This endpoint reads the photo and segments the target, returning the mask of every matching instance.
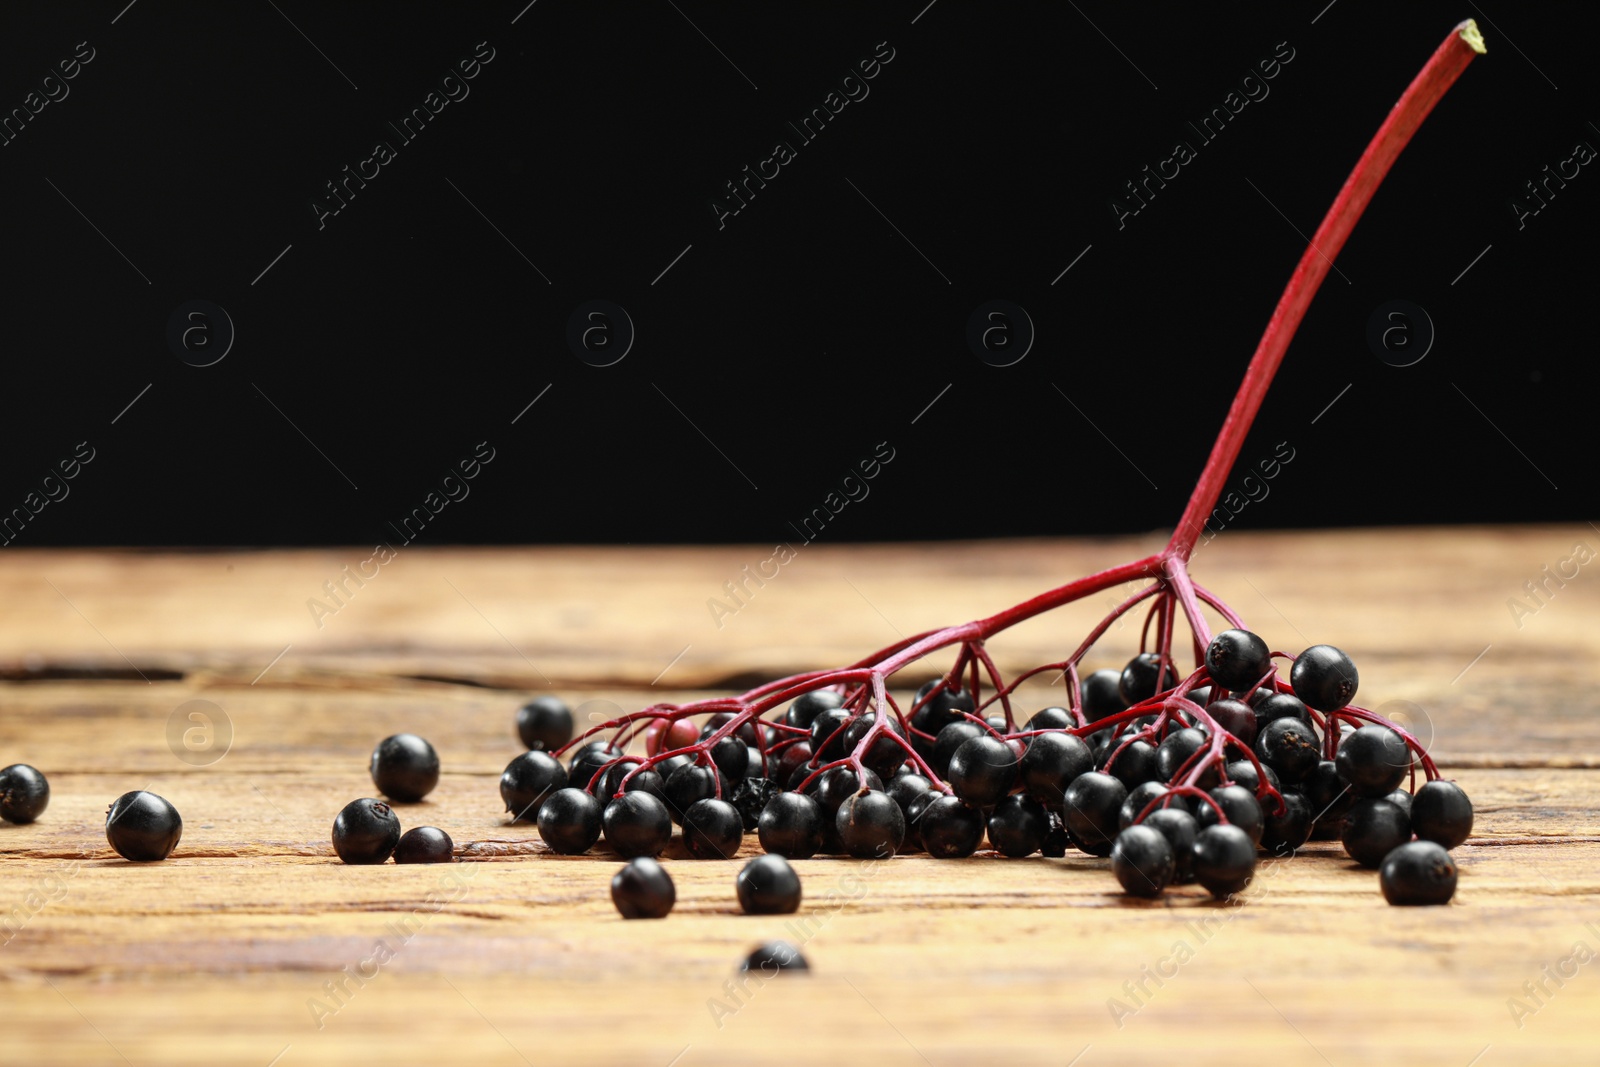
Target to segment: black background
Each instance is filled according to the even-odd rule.
[[[1594,235],[1600,180],[1591,164],[1520,230],[1509,201],[1581,140],[1597,147],[1593,5],[1504,6],[1493,24],[1473,4],[1094,5],[938,3],[733,5],[705,3],[304,4],[303,0],[216,5],[7,5],[0,43],[0,110],[10,110],[83,40],[97,55],[0,155],[7,368],[0,511],[9,512],[85,439],[96,459],[14,537],[13,546],[376,543],[483,440],[497,457],[423,533],[424,542],[784,541],[848,470],[886,440],[896,456],[825,532],[833,540],[1149,531],[1175,522],[1281,287],[1328,204],[1388,108],[1455,22],[1477,16],[1488,44],[1397,163],[1308,314],[1241,458],[1243,467],[1288,441],[1296,456],[1235,527],[1584,519],[1592,460]],[[884,40],[895,51],[869,88],[720,231],[710,202],[834,87]],[[1212,144],[1120,231],[1111,200],[1281,43],[1295,56]],[[564,341],[571,310],[596,297],[625,306],[638,331],[632,351],[614,367],[587,366]],[[964,341],[971,310],[998,297],[1028,309],[1038,341],[1016,366],[987,366]],[[1368,315],[1393,298],[1424,306],[1439,335],[1422,363],[1389,367],[1365,343]],[[168,315],[197,297],[225,307],[239,336],[216,366],[189,367],[165,343]],[[411,145],[387,131],[483,40],[496,57]],[[382,137],[399,156],[320,230],[310,202]]]

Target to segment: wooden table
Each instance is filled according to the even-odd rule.
[[[913,631],[990,612],[1044,587],[1157,548],[1154,538],[907,546],[810,546],[718,627],[706,602],[770,548],[407,550],[334,602],[323,588],[372,554],[364,549],[190,554],[18,551],[0,553],[0,762],[29,761],[50,775],[54,799],[37,825],[0,827],[0,1063],[39,1064],[677,1064],[804,1062],[1069,1064],[1194,1063],[1507,1065],[1597,1061],[1592,1023],[1600,1006],[1600,817],[1594,801],[1600,588],[1586,569],[1517,621],[1507,602],[1581,542],[1600,549],[1600,531],[1584,526],[1224,536],[1197,553],[1195,574],[1282,649],[1332,641],[1358,659],[1365,703],[1409,714],[1477,804],[1476,836],[1457,851],[1462,883],[1450,908],[1393,909],[1334,843],[1314,843],[1295,861],[1263,864],[1243,906],[1219,906],[1189,887],[1150,904],[1125,898],[1095,858],[801,862],[811,975],[736,987],[735,965],[759,940],[795,934],[791,918],[742,917],[733,899],[734,863],[669,860],[680,902],[667,922],[623,924],[607,899],[614,856],[551,856],[532,829],[502,822],[495,777],[516,752],[512,711],[528,694],[556,691],[587,715],[724,690],[781,671],[840,664]],[[348,868],[332,858],[328,828],[340,805],[372,792],[365,761],[376,739],[406,729],[433,739],[446,765],[440,788],[401,820],[444,826],[470,861],[447,866]],[[102,812],[117,794],[145,787],[170,798],[186,817],[181,849],[162,865],[128,865],[105,847]],[[1109,605],[1094,603],[1030,623],[992,646],[1007,671],[1062,655]],[[196,708],[231,724],[231,744],[177,758],[167,738]],[[1121,664],[1137,640],[1132,626],[1112,630],[1093,666]]]

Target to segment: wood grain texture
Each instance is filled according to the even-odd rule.
[[[847,661],[903,632],[986,613],[1041,587],[1155,547],[1143,541],[808,548],[718,630],[704,601],[771,549],[405,551],[318,630],[303,602],[360,550],[242,554],[0,553],[0,762],[28,761],[50,774],[54,799],[39,824],[0,827],[0,1064],[634,1063],[834,1062],[852,1054],[872,1063],[1215,1063],[1500,1065],[1593,1061],[1600,962],[1566,964],[1578,942],[1600,954],[1600,811],[1594,803],[1600,590],[1585,571],[1516,627],[1505,601],[1594,531],[1579,527],[1220,537],[1199,551],[1196,574],[1283,649],[1328,639],[1357,656],[1367,702],[1414,701],[1442,759],[1476,801],[1477,833],[1458,853],[1462,888],[1448,909],[1391,909],[1335,843],[1314,843],[1292,862],[1265,862],[1243,906],[1218,906],[1190,887],[1151,904],[1123,898],[1099,859],[814,861],[799,863],[807,898],[799,917],[742,917],[732,895],[738,861],[696,862],[668,853],[680,904],[665,923],[621,923],[606,895],[616,858],[550,856],[531,827],[503,823],[495,776],[517,749],[510,714],[525,694],[555,688],[584,713],[707,694],[727,679]],[[432,738],[447,770],[428,802],[399,809],[405,825],[439,824],[456,838],[460,862],[448,866],[348,868],[332,857],[327,828],[343,802],[372,792],[364,761],[377,738],[406,728]],[[167,795],[187,819],[179,853],[161,865],[127,865],[107,849],[101,827],[109,800],[136,787]],[[209,766],[187,766],[168,747],[169,718],[190,700],[207,700],[232,723],[231,749]],[[1055,656],[1103,607],[1034,622],[993,647],[1009,667]],[[730,988],[739,958],[762,938],[802,940],[812,973]],[[1132,654],[1133,628],[1110,632],[1098,667]]]

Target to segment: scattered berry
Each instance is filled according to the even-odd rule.
[[[137,862],[161,861],[168,857],[178,844],[182,834],[182,819],[174,806],[164,798],[146,791],[133,791],[122,795],[108,808],[106,824],[107,839],[113,849],[126,859]]]
[[[1473,808],[1470,800],[1457,784],[1439,778],[1421,785],[1413,798],[1411,810],[1411,829],[1419,839],[1437,843],[1446,849],[1451,849],[1465,841],[1470,834],[1473,824]]]
[[[652,857],[641,856],[632,859],[613,876],[611,883],[612,901],[623,919],[657,919],[666,917],[674,906],[676,897],[674,884],[666,869]]]
[[[810,970],[806,960],[792,944],[779,940],[764,943],[748,955],[741,965],[742,972],[759,971],[764,975],[770,977],[783,972],[802,972]]]
[[[1380,869],[1380,886],[1387,902],[1393,905],[1432,905],[1449,903],[1457,887],[1458,869],[1447,850],[1437,842],[1420,840],[1402,844],[1394,848],[1384,857]]]
[[[422,826],[406,831],[400,838],[394,852],[394,859],[397,864],[426,863],[448,863],[453,861],[453,842],[449,835],[436,827]]]
[[[385,738],[376,747],[371,755],[370,772],[374,785],[381,793],[395,801],[410,803],[421,801],[437,784],[440,774],[439,758],[431,743],[414,734],[402,733]]]
[[[556,759],[542,750],[531,750],[514,758],[506,767],[500,780],[500,794],[513,821],[534,821],[537,817],[539,806],[549,794],[566,786],[568,782],[566,771]]]
[[[19,824],[32,823],[45,810],[49,803],[50,789],[46,777],[32,766],[25,764],[15,764],[0,770],[0,819]]]
[[[747,862],[736,877],[736,892],[741,907],[746,914],[785,914],[797,911],[801,902],[802,890],[799,876],[784,857],[774,854],[755,857]]]
[[[401,838],[401,824],[389,805],[379,800],[365,798],[352,801],[343,808],[333,823],[332,842],[337,855],[345,864],[364,865],[384,863],[394,853]],[[175,810],[171,816],[176,819]]]
[[[574,726],[572,712],[566,703],[552,695],[542,695],[531,700],[518,709],[516,716],[517,733],[523,745],[528,749],[555,750],[567,744],[573,738]]]

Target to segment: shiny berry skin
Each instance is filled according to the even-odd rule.
[[[1156,809],[1140,824],[1163,833],[1174,853],[1174,872],[1170,884],[1187,884],[1194,881],[1194,847],[1198,833],[1198,827],[1193,816],[1185,809],[1172,806]]]
[[[106,824],[107,839],[113,849],[126,859],[137,862],[161,861],[168,857],[178,844],[182,834],[182,819],[173,805],[164,798],[146,791],[134,791],[121,795],[108,809]],[[398,840],[398,821],[395,819],[395,839]]]
[[[1142,653],[1130,660],[1121,673],[1119,684],[1119,694],[1127,707],[1136,704],[1172,687],[1176,683],[1170,669],[1161,670],[1159,656],[1155,653]]]
[[[1208,705],[1207,710],[1222,729],[1236,737],[1242,744],[1253,747],[1259,731],[1259,721],[1255,710],[1240,700],[1224,699]]]
[[[846,852],[856,858],[887,858],[900,849],[905,839],[906,825],[904,814],[897,802],[883,792],[870,791],[850,797],[841,804],[835,817],[836,830]]]
[[[1022,795],[1012,795],[1004,798],[996,805],[987,822],[988,837],[992,847],[1002,855],[1013,858],[1026,857],[1040,850],[1049,829],[1049,818],[1045,807],[1035,800]]]
[[[940,790],[931,789],[915,798],[906,805],[904,811],[907,822],[907,831],[906,838],[902,845],[902,851],[927,850],[923,841],[921,820],[927,809],[938,799],[947,795]]]
[[[820,763],[838,759],[844,757],[844,728],[853,713],[843,708],[836,708],[820,712],[810,725],[809,742]]]
[[[1351,793],[1360,798],[1383,797],[1398,787],[1406,778],[1411,761],[1410,750],[1398,734],[1384,726],[1374,724],[1361,727],[1341,740],[1335,762],[1339,776],[1351,785]]]
[[[700,730],[699,739],[706,740],[734,720],[737,715],[733,712],[716,712],[710,716]],[[734,730],[729,736],[737,738],[749,745],[754,746],[758,738],[756,723],[745,721]]]
[[[1229,823],[1240,828],[1251,838],[1252,845],[1258,844],[1262,836],[1265,818],[1261,804],[1250,790],[1236,784],[1220,786],[1209,791],[1210,795],[1221,808]],[[1207,827],[1219,824],[1216,809],[1201,800],[1196,806],[1195,818],[1202,833]]]
[[[593,792],[595,796],[603,801],[611,799],[618,792],[623,778],[640,765],[641,760],[630,758],[612,764],[601,774],[595,785]],[[659,776],[652,771],[644,771],[629,780],[629,788],[638,788],[638,780],[645,775],[652,775],[659,786]]]
[[[402,733],[385,738],[375,748],[370,759],[370,772],[373,783],[380,792],[394,801],[409,803],[421,801],[438,783],[440,772],[439,757],[431,744],[416,734]]]
[[[676,897],[674,884],[669,874],[653,857],[641,856],[632,859],[615,874],[611,881],[611,899],[623,919],[658,919],[666,917],[674,906]]]
[[[1420,786],[1413,798],[1411,812],[1411,828],[1419,839],[1436,843],[1447,849],[1452,849],[1466,840],[1473,826],[1473,808],[1470,800],[1456,783],[1438,778]]]
[[[516,728],[521,743],[528,749],[555,750],[571,741],[574,731],[573,715],[567,704],[553,695],[542,695],[531,700],[518,709],[516,716]]]
[[[1091,855],[1108,856],[1119,830],[1118,821],[1121,807],[1127,796],[1127,789],[1120,780],[1102,772],[1092,771],[1079,776],[1068,788],[1064,797],[1064,822],[1074,844]]]
[[[922,845],[930,857],[937,859],[952,859],[970,857],[982,842],[985,828],[985,820],[982,811],[967,804],[958,797],[933,793],[934,797],[917,819]]]
[[[1392,905],[1438,905],[1447,903],[1452,899],[1457,885],[1458,871],[1455,863],[1445,848],[1436,842],[1419,840],[1398,845],[1385,856],[1380,867],[1380,887],[1387,902]]]
[[[736,893],[742,910],[747,914],[788,914],[798,910],[802,897],[802,888],[799,876],[784,857],[773,853],[753,858],[744,865],[736,879]]]
[[[1082,703],[1082,710],[1087,721],[1093,723],[1125,710],[1128,706],[1121,695],[1120,686],[1121,672],[1113,669],[1103,669],[1093,672],[1080,682],[1080,695]]]
[[[1208,737],[1198,728],[1191,727],[1172,732],[1157,745],[1156,760],[1157,779],[1169,783],[1191,758],[1208,744]],[[1209,768],[1201,774],[1196,784],[1203,788],[1209,788],[1221,781],[1215,769]]]
[[[1135,740],[1121,748],[1121,741],[1114,743],[1108,771],[1130,789],[1142,784],[1159,780],[1158,748],[1143,740]]]
[[[1028,731],[1051,729],[1069,729],[1076,725],[1069,710],[1058,706],[1053,706],[1042,709],[1027,720],[1024,729]]]
[[[758,971],[767,978],[783,972],[805,972],[809,970],[809,964],[793,945],[785,941],[778,940],[764,943],[748,955],[741,965],[741,972]]]
[[[1283,718],[1294,718],[1310,726],[1311,719],[1305,703],[1291,693],[1269,693],[1258,700],[1251,706],[1256,717],[1258,732],[1271,722]]]
[[[1348,814],[1341,840],[1348,854],[1361,865],[1377,869],[1389,852],[1410,840],[1411,832],[1408,818],[1400,807],[1385,799],[1365,799],[1357,802]]]
[[[1253,794],[1259,793],[1260,777],[1256,765],[1247,759],[1240,759],[1229,762],[1224,769],[1225,776],[1235,784],[1241,785]],[[1281,781],[1276,772],[1271,766],[1263,763],[1260,768],[1265,772],[1268,785],[1281,791]]]
[[[701,800],[716,798],[720,785],[723,798],[731,797],[731,789],[725,779],[718,783],[718,769],[697,764],[688,764],[673,771],[666,781],[664,791],[669,813],[674,821],[681,825],[688,808]]]
[[[1297,657],[1290,671],[1290,681],[1297,697],[1309,706],[1323,712],[1339,710],[1349,704],[1358,690],[1359,674],[1351,658],[1336,647],[1326,644],[1309,647]]]
[[[1382,799],[1385,799],[1399,807],[1405,814],[1409,822],[1412,816],[1413,799],[1412,794],[1402,788],[1393,791],[1385,795]]]
[[[453,842],[447,833],[435,827],[423,826],[406,831],[400,838],[393,854],[395,862],[399,864],[430,863],[448,863],[453,861]]]
[[[749,747],[735,734],[723,738],[709,749],[709,756],[722,774],[726,782],[733,783],[741,781],[746,775],[749,765]]]
[[[988,807],[998,803],[1011,789],[1017,778],[1019,759],[1017,753],[1008,743],[986,734],[963,742],[951,758],[946,780],[957,796],[978,807]]]
[[[567,770],[551,755],[541,750],[531,750],[512,759],[505,769],[500,780],[500,794],[513,821],[535,821],[540,805],[548,795],[568,784]]]
[[[816,802],[811,796],[787,791],[778,793],[768,803],[759,817],[757,831],[761,845],[766,852],[794,859],[806,859],[814,855],[822,845],[822,815]]]
[[[963,714],[974,712],[974,706],[971,696],[965,692],[942,689],[939,693],[931,697],[910,716],[910,725],[916,729],[936,737],[946,724],[960,720]],[[930,693],[940,680],[936,678],[919,688],[912,702],[913,708]]]
[[[900,805],[904,814],[911,802],[932,788],[930,781],[917,773],[901,773],[889,780],[885,792]]]
[[[897,742],[882,734],[889,733],[903,737],[904,733],[898,719],[890,717],[884,728],[862,756],[862,762],[882,778],[892,776],[896,770],[906,760],[905,751]],[[877,713],[873,711],[859,717],[845,728],[843,738],[843,750],[852,753],[877,722]]]
[[[354,865],[383,864],[393,854],[401,837],[401,824],[389,805],[376,799],[364,798],[352,801],[343,808],[333,823],[332,842],[336,853],[344,863]]]
[[[1313,772],[1320,761],[1321,742],[1312,726],[1295,718],[1279,718],[1268,723],[1257,738],[1255,752],[1258,758],[1275,771],[1283,782],[1292,783],[1302,781]]]
[[[1205,663],[1209,674],[1215,682],[1231,690],[1242,690],[1256,685],[1273,669],[1268,645],[1257,634],[1241,629],[1230,629],[1218,633],[1212,640],[1205,653]]]
[[[1284,809],[1281,814],[1275,814],[1270,800],[1261,802],[1267,810],[1260,841],[1261,848],[1280,857],[1287,856],[1297,850],[1309,840],[1313,829],[1313,814],[1307,800],[1302,794],[1289,791],[1281,793]]]
[[[668,846],[672,835],[672,821],[665,804],[650,793],[631,791],[609,801],[604,809],[602,820],[605,840],[612,849],[625,859],[657,856]]]
[[[1155,781],[1149,781],[1138,784],[1130,789],[1119,811],[1118,824],[1119,829],[1124,829],[1136,823],[1141,812],[1154,800],[1170,791],[1166,785]],[[1180,806],[1183,800],[1179,799]]]
[[[1328,825],[1341,823],[1356,799],[1350,788],[1349,784],[1338,775],[1335,763],[1329,760],[1321,760],[1303,782],[1302,786],[1314,823]]]
[[[1256,854],[1255,845],[1244,831],[1234,825],[1214,825],[1198,832],[1193,851],[1195,880],[1219,899],[1242,891],[1252,880]]]
[[[1031,738],[1019,764],[1019,782],[1028,796],[1051,807],[1061,807],[1066,787],[1080,775],[1094,769],[1093,758],[1087,745],[1078,736],[1062,733],[1048,733]]]
[[[545,843],[555,852],[568,855],[578,855],[587,851],[599,840],[602,830],[602,803],[587,791],[569,786],[553,793],[541,804],[537,817],[538,832]]]
[[[926,758],[932,770],[942,778],[947,778],[950,762],[956,752],[964,743],[972,738],[986,736],[987,732],[979,725],[969,720],[962,720],[946,725],[937,735],[930,753]]]
[[[1144,825],[1134,825],[1120,831],[1113,844],[1110,854],[1112,871],[1125,891],[1130,895],[1150,898],[1157,897],[1172,880],[1175,869],[1175,859],[1171,844],[1165,835],[1158,830]]]
[[[46,777],[34,767],[24,764],[15,764],[0,770],[0,819],[19,824],[32,823],[47,808],[50,797],[50,789]]]
[[[842,699],[836,692],[824,689],[803,694],[792,702],[785,715],[785,724],[803,729],[809,729],[812,723],[821,712],[841,707]]]
[[[742,844],[743,830],[741,817],[729,802],[715,799],[703,799],[695,802],[685,811],[682,825],[684,844],[691,857],[698,859],[732,859]]]

